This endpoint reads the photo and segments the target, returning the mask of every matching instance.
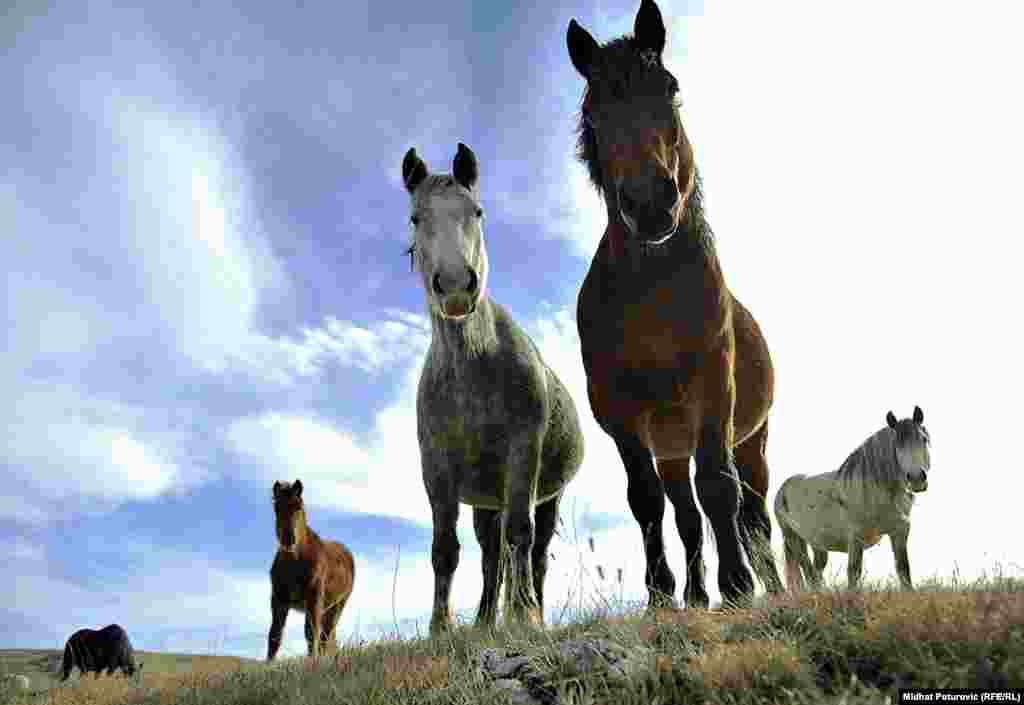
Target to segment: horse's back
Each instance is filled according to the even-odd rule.
[[[101,629],[95,630],[86,628],[76,631],[68,640],[65,652],[69,651],[76,665],[83,671],[99,671],[109,668],[132,665],[134,656],[132,647],[126,631],[120,625],[111,624]]]
[[[812,546],[820,550],[845,551],[850,522],[836,471],[812,475],[798,474],[787,478],[780,487],[776,497],[775,510],[779,523],[795,531]]]

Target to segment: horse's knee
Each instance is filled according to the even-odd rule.
[[[724,436],[718,422],[704,424],[695,457],[697,468],[695,483],[700,500],[706,511],[721,507],[727,507],[734,513],[739,511],[742,493],[737,471],[731,459],[729,450],[726,446]]]
[[[460,547],[455,528],[440,532],[435,532],[432,547],[432,565],[435,572],[444,575],[454,574],[459,562]]]
[[[507,521],[505,529],[506,540],[508,544],[521,550],[532,549],[535,537],[535,524],[528,512],[510,512]]]

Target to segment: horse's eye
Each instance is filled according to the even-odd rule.
[[[480,219],[483,215],[483,211],[482,209],[478,207],[475,212],[475,216]]]
[[[418,215],[413,214],[410,218],[410,222],[411,222],[413,226],[418,226],[420,221],[420,219]]]

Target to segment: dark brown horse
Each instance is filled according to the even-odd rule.
[[[133,676],[138,672],[141,676],[142,662],[136,666],[133,647],[125,630],[119,624],[111,624],[101,629],[80,629],[71,636],[66,643],[62,664],[62,681],[66,681],[75,667],[79,668],[83,677],[87,672],[95,672],[97,679],[104,670],[111,676],[116,670],[121,670],[125,676]]]
[[[678,110],[676,78],[661,64],[666,32],[661,13],[653,0],[642,0],[632,34],[601,45],[573,19],[569,24],[566,41],[572,63],[587,82],[581,113],[579,155],[607,206],[608,225],[579,294],[577,317],[590,404],[599,425],[614,439],[628,475],[628,504],[643,533],[647,567],[646,580],[652,605],[672,602],[676,580],[665,559],[662,528],[666,493],[676,508],[677,527],[688,554],[686,604],[707,606],[702,554],[702,520],[690,485],[689,460],[696,457],[695,491],[714,531],[719,558],[719,586],[725,602],[749,599],[755,587],[747,558],[770,591],[783,589],[770,550],[770,519],[767,509],[768,469],[764,454],[769,412],[773,399],[774,373],[768,348],[754,317],[728,290],[702,206],[700,180]]]
[[[324,651],[337,649],[336,632],[337,623],[352,591],[354,579],[354,564],[351,552],[341,543],[323,540],[308,526],[302,496],[303,485],[299,479],[292,484],[275,482],[273,488],[273,498],[279,547],[270,572],[272,589],[271,603],[272,621],[268,639],[268,661],[272,661],[278,651],[289,610],[294,609],[305,612],[305,635],[310,656],[317,657]]]

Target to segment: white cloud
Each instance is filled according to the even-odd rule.
[[[3,461],[16,481],[9,486],[10,501],[0,502],[0,515],[31,523],[39,523],[63,514],[72,506],[77,511],[89,511],[131,500],[151,500],[170,491],[195,484],[203,479],[203,471],[187,461],[181,433],[162,427],[141,408],[89,398],[74,386],[23,382],[11,395],[13,403],[0,415],[3,443]]]
[[[307,501],[316,506],[403,517],[421,521],[431,516],[422,485],[416,427],[415,399],[420,370],[429,339],[421,335],[422,331],[410,326],[388,326],[361,338],[364,360],[404,367],[403,382],[397,399],[376,414],[370,440],[362,444],[352,432],[328,420],[307,415],[269,413],[237,420],[226,430],[225,441],[242,458],[244,467],[253,466],[260,469],[259,477],[267,486],[275,480],[303,479]],[[386,353],[377,344],[381,341],[398,344]],[[402,492],[395,492],[396,487],[404,488]]]
[[[274,338],[253,333],[236,349],[227,352],[221,364],[224,368],[243,369],[263,379],[290,386],[303,378],[315,377],[321,373],[325,365],[338,364],[353,367],[364,373],[374,375],[405,363],[425,349],[429,341],[429,325],[423,316],[400,311],[382,311],[384,319],[367,327],[329,317],[317,329],[303,329],[299,341],[284,337]]]

